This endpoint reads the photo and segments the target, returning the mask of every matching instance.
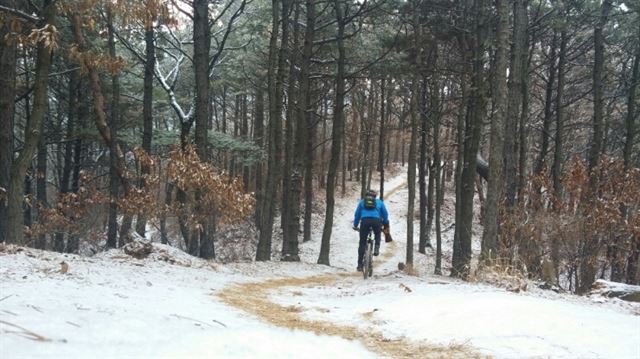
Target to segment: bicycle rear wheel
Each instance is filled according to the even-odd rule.
[[[366,268],[367,272],[365,276],[371,277],[372,276],[373,268],[373,241],[371,241],[368,246],[368,265]]]
[[[363,263],[362,270],[363,276],[365,280],[368,278],[368,275],[371,255],[370,257],[371,251],[369,247],[370,246],[367,246],[363,257]]]

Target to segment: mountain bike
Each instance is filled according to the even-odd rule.
[[[373,266],[373,262],[374,240],[374,235],[373,230],[370,230],[367,238],[365,252],[363,258],[363,263],[362,270],[365,281],[367,278],[372,276]]]

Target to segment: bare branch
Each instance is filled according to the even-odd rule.
[[[119,32],[114,29],[113,32],[114,34],[123,45],[143,64],[147,63],[146,62],[146,60],[143,55],[139,53],[138,49],[126,39],[121,36],[120,36]]]
[[[236,11],[232,16],[227,26],[227,28],[222,40],[221,40],[216,52],[212,57],[209,66],[209,73],[211,73],[221,54],[224,49],[225,44],[231,31],[232,31],[235,20],[244,12],[245,7],[247,3],[247,0],[242,0],[242,1],[239,7]]]
[[[182,122],[188,116],[184,112],[182,108],[177,101],[175,94],[160,71],[159,67],[161,66],[156,62],[155,70],[156,76],[160,83],[163,88],[169,97],[171,106],[177,114]]]
[[[176,48],[180,53],[186,57],[191,61],[193,61],[191,56],[182,49],[182,45],[185,44],[189,43],[189,42],[182,40],[178,39],[178,38],[175,34],[172,29],[167,27],[168,32],[171,37],[171,39],[167,38],[165,34],[162,31],[161,33],[166,40]],[[173,41],[170,40],[172,39]]]
[[[0,10],[21,18],[35,24],[40,24],[43,20],[42,18],[31,15],[24,12],[20,10],[2,5],[0,5]]]
[[[175,0],[171,0],[172,5],[181,13],[188,17],[188,18],[193,19],[193,15],[190,13],[186,11],[180,6],[177,4]]]
[[[231,0],[233,1],[229,1],[229,2],[219,14],[213,19],[209,22],[209,26],[213,26],[212,25],[217,23],[227,11],[235,2],[235,0]]]
[[[161,72],[159,63],[156,61],[155,71],[154,72],[156,77],[167,94],[169,98],[171,107],[173,108],[182,123],[189,123],[193,118],[194,110],[193,101],[189,112],[185,114],[184,110],[178,102],[172,86],[168,84],[165,76]],[[174,80],[177,79],[181,60],[180,60],[175,67],[171,70],[170,74],[173,73],[174,75]],[[175,81],[174,83],[171,85],[175,85]]]
[[[37,6],[32,0],[28,0],[29,5],[34,9],[35,9],[37,13],[40,13],[41,11],[40,7]]]
[[[178,59],[177,60],[175,67],[168,73],[167,77],[170,78],[172,77],[171,84],[171,89],[173,90],[177,84],[179,72],[181,65],[184,60],[185,56],[183,56]]]
[[[157,49],[173,59],[173,60],[178,61],[178,57],[174,54],[165,48],[163,47],[158,46]],[[182,57],[184,57],[184,54],[182,54]]]

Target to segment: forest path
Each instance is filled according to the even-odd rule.
[[[218,293],[218,297],[225,303],[252,315],[265,322],[279,327],[310,332],[319,335],[327,335],[338,336],[348,340],[357,340],[370,350],[384,357],[399,358],[466,358],[483,356],[472,351],[468,346],[456,344],[446,346],[408,340],[407,338],[391,339],[385,338],[381,332],[347,325],[341,325],[327,321],[307,319],[303,315],[304,308],[297,306],[286,306],[275,302],[270,298],[272,294],[284,289],[318,287],[331,287],[342,286],[349,282],[362,281],[362,275],[357,271],[347,273],[324,274],[305,277],[288,277],[234,285],[227,287]],[[395,256],[399,246],[397,237],[393,242],[387,243],[382,254],[375,263],[375,267],[379,268]],[[407,184],[405,183],[397,186],[385,195],[387,199]],[[380,276],[371,280],[381,280]]]

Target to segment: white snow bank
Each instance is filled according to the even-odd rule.
[[[279,302],[291,304],[310,309],[303,314],[307,318],[363,327],[380,332],[390,339],[405,337],[415,340],[447,345],[452,343],[465,344],[488,355],[500,358],[542,357],[565,358],[640,358],[640,316],[588,301],[576,302],[560,299],[551,299],[525,294],[516,294],[488,286],[467,284],[445,279],[429,282],[401,275],[391,275],[366,282],[354,279],[351,283],[340,283],[338,288],[308,288],[295,298],[285,291],[273,297]]]
[[[0,358],[65,357],[201,357],[232,358],[262,357],[269,358],[298,358],[303,348],[324,348],[307,353],[306,357],[318,357],[335,356],[342,352],[351,357],[370,357],[370,353],[357,343],[337,338],[275,328],[221,303],[214,294],[230,283],[252,281],[260,277],[276,277],[292,271],[294,265],[282,263],[248,264],[227,267],[200,260],[167,247],[144,260],[136,260],[115,249],[92,258],[64,255],[27,249],[14,254],[0,253]],[[323,272],[317,266],[301,265],[299,275]],[[68,273],[60,273],[62,260],[68,265]],[[187,265],[169,265],[171,261]],[[33,340],[40,336],[44,341]]]
[[[489,288],[485,291],[478,291],[478,287],[467,285],[423,285],[415,287],[413,293],[399,297],[384,295],[380,299],[380,309],[373,317],[389,322],[387,329],[391,333],[446,343],[450,341],[467,342],[472,346],[497,357],[583,357],[640,358],[640,317],[621,313],[605,308],[523,295],[518,295]]]
[[[640,286],[632,285],[621,283],[613,282],[601,279],[598,279],[592,286],[590,293],[592,295],[599,295],[607,297],[615,297],[620,298],[624,300],[635,302],[640,302]]]
[[[176,357],[255,358],[297,359],[302,358],[322,359],[329,358],[378,358],[373,354],[367,351],[361,344],[336,337],[320,336],[297,330],[291,330],[276,328],[269,328],[261,324],[256,325],[249,325],[234,329],[227,330],[219,335],[201,335],[194,337],[192,343],[187,343],[176,351]]]

